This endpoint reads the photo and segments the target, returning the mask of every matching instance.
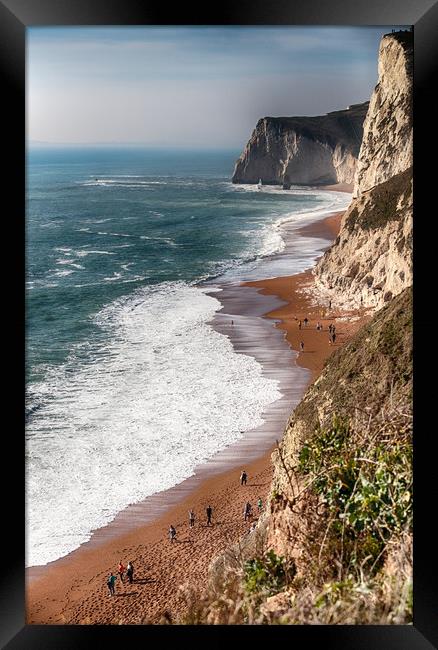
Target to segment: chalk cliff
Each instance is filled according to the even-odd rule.
[[[364,125],[364,133],[356,170],[353,199],[343,218],[340,233],[335,243],[323,257],[315,269],[317,291],[332,300],[332,304],[342,307],[366,307],[379,308],[412,283],[412,205],[413,201],[412,168],[412,38],[410,31],[385,35],[382,39],[379,52],[379,79],[371,99]]]
[[[369,102],[353,105],[347,109],[329,113],[327,115],[311,117],[267,117],[260,119],[250,139],[236,164],[232,179],[233,183],[256,183],[261,179],[264,184],[281,185],[287,189],[293,184],[308,184],[353,183],[363,132],[363,124]]]

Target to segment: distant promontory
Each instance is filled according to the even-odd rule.
[[[337,183],[353,183],[358,157],[363,135],[363,123],[368,110],[369,102],[349,106],[346,110],[334,111],[322,116],[304,117],[265,117],[259,120],[244,150],[236,163],[232,179],[232,183],[258,183],[261,178],[262,184],[281,185],[286,189],[295,184],[318,185]]]

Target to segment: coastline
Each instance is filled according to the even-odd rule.
[[[26,623],[127,623],[158,622],[165,611],[177,607],[176,585],[189,581],[194,586],[202,587],[205,583],[209,561],[248,530],[241,513],[243,498],[255,502],[260,495],[264,502],[269,490],[272,473],[270,458],[275,438],[281,438],[287,419],[308,385],[321,370],[323,361],[331,352],[326,332],[316,332],[314,325],[301,335],[306,337],[304,353],[297,355],[297,323],[293,317],[306,313],[311,320],[316,309],[303,291],[312,281],[311,270],[298,275],[245,283],[241,286],[224,288],[221,294],[214,293],[223,303],[213,327],[230,336],[236,351],[251,354],[262,364],[265,373],[283,381],[280,391],[285,393],[262,425],[197,469],[195,475],[171,489],[151,497],[122,511],[109,525],[94,532],[91,540],[63,558],[42,567],[32,567],[27,570]],[[132,586],[117,586],[118,594],[129,597],[108,598],[105,575],[116,568],[121,555],[124,563],[131,559],[136,567],[136,580]],[[338,232],[341,212],[302,228],[304,235],[332,240]],[[288,372],[294,359],[303,370],[302,379],[287,392]],[[187,511],[191,507],[203,517],[200,523],[190,532],[187,523]],[[179,530],[178,543],[170,546],[166,534],[171,522]],[[208,529],[204,524],[205,507],[211,500],[214,527]],[[239,485],[238,478],[242,466],[248,471],[249,481],[244,489]],[[230,314],[237,315],[235,327],[230,327]],[[339,330],[340,342],[349,334]],[[250,321],[254,328],[248,342]],[[273,328],[269,318],[278,320]],[[357,321],[349,325],[357,329]],[[262,358],[268,347],[270,354]],[[285,338],[292,347],[284,345]],[[254,315],[267,317],[254,319]]]

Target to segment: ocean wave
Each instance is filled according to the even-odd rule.
[[[169,184],[165,181],[140,181],[136,180],[132,181],[127,180],[125,181],[117,179],[104,179],[100,178],[95,180],[83,181],[78,182],[78,184],[85,187],[89,186],[94,187],[124,187],[129,189],[133,187],[138,188],[147,188],[148,186],[163,185]]]
[[[74,254],[75,255],[79,257],[84,257],[90,255],[112,255],[116,254],[110,251],[94,250],[88,250],[86,251],[75,251]]]
[[[157,241],[163,242],[173,247],[177,247],[179,246],[173,239],[165,237],[155,236],[150,236],[142,235],[141,234],[140,239],[144,240],[148,240]]]
[[[78,269],[84,269],[84,266],[74,261],[74,259],[67,259],[59,258],[56,260],[56,264],[62,265],[66,265],[71,266]]]
[[[54,276],[62,277],[67,276],[74,273],[76,271],[72,270],[61,270],[63,271],[58,271],[54,272]]]
[[[123,277],[123,274],[118,272],[114,272],[112,276],[108,276],[103,278],[104,281],[113,282],[118,280]]]
[[[276,381],[263,377],[260,365],[251,357],[234,353],[231,341],[207,325],[221,304],[199,288],[182,282],[162,284],[141,289],[108,305],[95,316],[94,323],[105,335],[105,343],[88,344],[85,356],[89,362],[82,362],[79,348],[64,367],[47,374],[44,381],[33,385],[28,399],[30,414],[27,430],[27,497],[27,565],[44,564],[68,553],[90,537],[91,531],[106,524],[124,507],[156,492],[169,488],[193,474],[194,468],[218,451],[241,437],[243,432],[262,423],[261,414],[266,406],[280,397]],[[40,407],[32,413],[35,402]]]
[[[117,233],[101,231],[99,231],[93,234],[95,234],[108,236],[121,237],[130,237],[137,238],[138,236],[139,235],[135,235],[123,233]]]

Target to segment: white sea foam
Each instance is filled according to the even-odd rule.
[[[101,231],[99,231],[95,234],[101,235],[119,237],[137,237],[137,235],[133,235],[124,233],[117,233]]]
[[[119,280],[122,276],[122,274],[118,272],[114,272],[112,276],[104,277],[103,280],[111,282]]]
[[[75,272],[74,270],[61,270],[63,271],[58,271],[54,273],[54,276],[58,276],[60,277],[67,276]]]
[[[59,228],[60,226],[60,224],[55,221],[50,221],[39,225],[40,228]]]
[[[291,232],[299,230],[304,226],[317,221],[332,213],[346,209],[351,199],[351,194],[340,192],[318,190],[319,207],[313,208],[308,208],[304,206],[298,210],[285,214],[263,227],[262,231],[249,232],[248,237],[255,236],[255,252],[251,261],[244,264],[238,263],[224,272],[224,279],[231,281],[255,280],[263,278],[290,275],[302,272],[312,266],[327,244],[321,238],[299,236],[295,238],[290,236]],[[289,233],[288,254],[274,255],[285,250],[285,233],[286,227]],[[285,192],[279,188],[278,192]],[[305,192],[311,190],[299,190]]]
[[[260,365],[251,357],[235,353],[228,338],[216,332],[207,324],[221,304],[198,288],[182,283],[168,283],[141,289],[109,305],[95,317],[95,324],[104,330],[106,343],[100,346],[84,343],[90,363],[81,364],[74,353],[64,368],[49,373],[44,382],[32,386],[28,402],[40,404],[27,425],[27,565],[44,564],[68,553],[90,537],[90,531],[107,523],[124,507],[153,493],[171,487],[192,474],[196,466],[240,437],[243,432],[261,423],[261,414],[266,406],[280,397],[276,381],[263,377]]]
[[[74,254],[79,257],[83,257],[94,254],[97,255],[114,255],[114,253],[109,251],[93,250],[88,250],[86,251],[76,251]]]
[[[115,187],[136,188],[142,188],[147,189],[148,186],[153,185],[166,185],[167,181],[154,181],[146,180],[148,181],[132,180],[123,180],[122,177],[105,178],[101,177],[93,180],[85,181],[78,181],[78,184],[83,186],[102,187]],[[139,176],[129,176],[128,178],[143,178]]]
[[[69,259],[59,258],[56,261],[57,264],[62,265],[68,265],[75,268],[80,269],[84,269],[84,266],[75,262],[74,259],[68,258]]]
[[[153,236],[149,236],[143,235],[139,237],[141,238],[139,239],[148,240],[161,241],[171,246],[175,247],[179,246],[178,245],[173,239],[165,237]]]

